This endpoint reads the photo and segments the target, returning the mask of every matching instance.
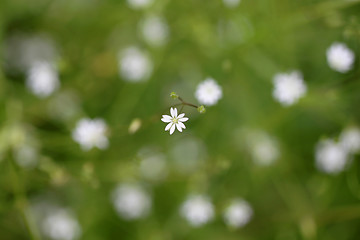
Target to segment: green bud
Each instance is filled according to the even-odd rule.
[[[198,112],[202,114],[205,113],[206,113],[206,109],[205,109],[204,105],[202,105],[197,108]]]
[[[175,92],[171,92],[170,97],[174,99],[177,99],[179,97]]]

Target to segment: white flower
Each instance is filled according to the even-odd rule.
[[[238,6],[241,1],[242,0],[223,0],[224,5],[229,8],[234,8]]]
[[[280,156],[280,153],[277,141],[273,137],[268,135],[266,132],[258,131],[252,131],[247,134],[247,143],[249,146],[252,157],[254,162],[259,165],[266,166],[271,164],[277,160]]]
[[[290,73],[280,73],[275,75],[273,79],[274,87],[273,93],[273,97],[278,101],[284,106],[289,106],[297,102],[300,98],[304,96],[307,90],[307,87],[303,79],[303,77],[301,73],[297,71],[294,71]]]
[[[43,219],[42,224],[42,230],[45,235],[50,238],[54,240],[70,240],[77,239],[81,234],[81,229],[79,224],[71,213],[65,209],[58,209],[51,212]]]
[[[32,67],[35,62],[42,62],[55,63],[59,57],[57,51],[55,44],[52,39],[47,36],[43,34],[32,35],[20,34],[16,34],[7,39],[4,51],[4,56],[6,59],[5,63],[9,64],[8,67],[24,72],[28,71]]]
[[[146,42],[150,45],[154,47],[156,47],[163,46],[167,41],[169,33],[168,26],[166,22],[163,18],[155,16],[150,16],[152,17],[147,17],[140,25],[140,30],[143,37]]]
[[[38,163],[38,159],[39,157],[37,148],[28,144],[23,144],[18,147],[19,148],[13,149],[15,150],[14,154],[14,158],[17,164],[22,167],[24,168],[31,169],[35,167]]]
[[[30,91],[37,96],[42,98],[46,97],[50,95],[59,88],[60,84],[57,71],[50,63],[43,61],[39,62],[34,62],[27,72],[26,84]]]
[[[170,131],[170,135],[174,133],[175,129],[175,127],[177,128],[179,132],[181,132],[183,131],[181,130],[186,128],[184,124],[182,123],[188,121],[188,118],[183,116],[185,116],[185,113],[182,113],[178,115],[177,110],[176,108],[171,108],[170,110],[171,116],[167,115],[162,115],[162,117],[161,121],[168,123],[166,127],[165,126],[165,131],[171,130]]]
[[[126,220],[133,220],[143,218],[147,216],[150,211],[152,203],[150,196],[143,190],[140,186],[131,184],[122,184],[115,189],[112,194],[112,199],[114,206],[120,217]]]
[[[135,47],[129,47],[119,53],[119,69],[121,77],[125,80],[131,82],[138,82],[148,80],[152,72],[153,67],[152,63],[147,54],[141,51]]]
[[[148,7],[152,4],[154,0],[127,0],[128,5],[132,8],[135,9],[143,9]]]
[[[340,172],[344,169],[347,162],[347,152],[341,145],[330,139],[326,139],[328,140],[323,140],[318,143],[316,147],[315,157],[316,159],[316,165],[319,170],[330,174],[336,174]]]
[[[195,96],[200,103],[209,106],[215,105],[222,97],[222,89],[213,78],[206,78],[205,80],[198,85],[195,94]]]
[[[223,215],[225,222],[228,226],[233,228],[237,228],[241,227],[245,225],[251,220],[253,213],[253,211],[250,205],[245,201],[241,199],[235,199],[226,209]]]
[[[208,222],[213,219],[214,215],[214,211],[213,206],[211,202],[208,198],[207,196],[199,195],[192,195],[187,198],[187,199],[182,205],[180,209],[180,213],[192,226],[197,227],[202,225]]]
[[[94,119],[85,118],[78,121],[76,128],[72,131],[72,138],[81,145],[82,149],[86,151],[90,150],[91,148],[96,147],[100,149],[106,149],[109,143],[107,138],[105,134],[106,134],[107,130],[107,126],[104,120],[98,118]]]
[[[351,153],[355,153],[359,151],[360,149],[360,129],[356,127],[351,127],[349,128],[348,128],[343,131],[342,132],[339,139],[340,143],[344,149]]]
[[[164,155],[159,153],[157,154],[153,154],[145,156],[143,156],[140,165],[139,169],[142,176],[147,179],[152,180],[160,180],[166,177],[167,173],[167,163]]]
[[[342,43],[334,42],[327,50],[326,55],[327,57],[327,61],[330,67],[334,70],[339,72],[344,73],[348,71],[352,68],[355,58],[353,51],[348,48],[344,43]]]

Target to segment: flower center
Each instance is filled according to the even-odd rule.
[[[178,119],[177,118],[173,118],[172,121],[174,123],[178,123]]]

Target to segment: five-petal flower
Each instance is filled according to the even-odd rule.
[[[185,116],[185,113],[182,113],[178,115],[177,109],[175,108],[171,108],[170,111],[171,116],[167,115],[162,115],[162,117],[161,121],[168,123],[166,127],[165,126],[165,131],[171,130],[170,131],[170,135],[174,133],[175,129],[175,127],[177,128],[179,132],[181,132],[183,131],[181,130],[186,128],[183,122],[185,122],[189,119],[188,118],[183,116]]]

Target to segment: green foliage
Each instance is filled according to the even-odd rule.
[[[345,170],[335,175],[322,173],[315,166],[315,145],[323,138],[337,138],[343,129],[352,125],[360,126],[360,51],[360,0],[328,0],[263,0],[259,1],[243,0],[236,8],[227,8],[222,1],[180,1],[156,0],[146,9],[130,9],[126,1],[104,0],[1,0],[0,5],[0,52],[1,56],[0,83],[0,240],[46,239],[37,225],[36,214],[32,207],[40,198],[72,210],[83,230],[80,239],[93,240],[115,239],[134,240],[176,240],[291,239],[352,240],[360,237],[360,169],[359,156],[355,154]],[[9,40],[14,36],[44,36],[55,43],[57,54],[54,61],[58,71],[61,85],[52,95],[40,99],[26,88],[26,72],[12,67],[8,56]],[[127,221],[119,217],[111,201],[111,193],[118,183],[139,183],[153,197],[150,215],[140,220]],[[307,87],[307,94],[292,106],[284,107],[272,98],[273,76],[278,73],[301,70]],[[148,80],[136,82],[125,81],[118,71],[118,53],[131,46],[135,46],[147,53],[153,64],[152,73]],[[106,150],[95,148],[85,152],[72,138],[72,132],[79,120],[86,117],[104,119],[108,127],[106,134],[110,144]],[[212,221],[198,228],[192,227],[179,213],[179,208],[188,195],[194,193],[208,195],[214,205],[215,216]],[[275,139],[280,155],[273,164],[266,166],[256,164],[249,148],[248,136],[254,130],[264,132]],[[144,16],[161,15],[169,26],[169,36],[165,45],[156,48],[144,40],[139,28]],[[222,214],[231,200],[239,197],[246,199],[252,207],[255,215],[244,228],[232,229],[225,225]],[[326,62],[326,50],[333,42],[343,42],[354,51],[356,58],[353,69],[346,73],[339,73],[331,69]],[[201,106],[197,109],[185,105],[183,111],[189,119],[183,132],[176,132],[170,137],[160,116],[166,114],[179,96],[186,102]],[[208,76],[213,77],[223,89],[223,96],[216,106],[205,107],[198,103],[194,95],[197,85]],[[165,159],[167,171],[163,178],[152,179],[140,171],[144,157],[151,155]],[[37,165],[31,168],[21,168],[16,161],[18,152],[25,143],[35,148]],[[21,53],[15,63],[26,53]],[[27,157],[34,153],[25,152]]]

